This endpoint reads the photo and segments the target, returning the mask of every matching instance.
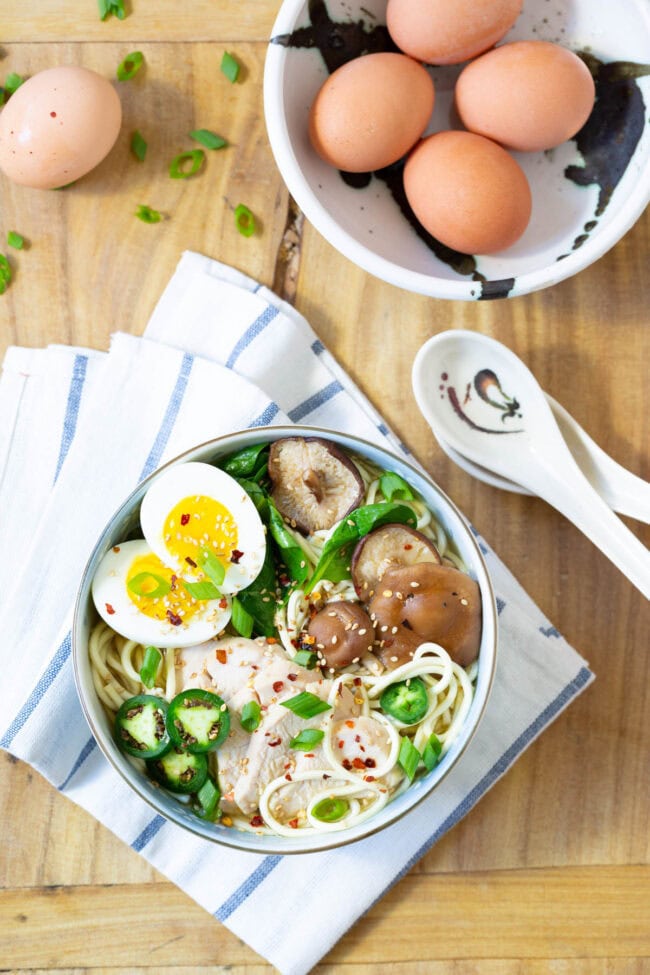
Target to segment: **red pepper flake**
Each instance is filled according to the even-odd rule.
[[[297,674],[289,673],[287,676],[289,680],[293,682],[294,681],[297,679]]]
[[[325,780],[332,778],[330,777],[332,776],[326,773],[323,773],[323,774],[322,778]]]
[[[118,545],[112,547],[114,548],[111,550],[115,553],[119,553],[120,551],[120,546],[116,546]]]
[[[226,609],[228,605],[227,599],[224,597],[222,597],[219,602],[219,608],[222,609]]]
[[[291,768],[291,762],[289,762],[284,765],[284,769],[286,772],[286,770]]]
[[[227,664],[227,652],[223,649],[216,649],[216,657],[217,661],[221,664]]]
[[[290,773],[286,773],[284,777],[285,777],[286,780],[290,782],[292,781],[292,777]]]
[[[279,693],[283,689],[284,685],[284,681],[275,681],[272,686],[275,693]]]
[[[284,573],[283,573],[279,575],[279,582],[281,586],[286,586],[290,583],[290,579],[289,576]]]
[[[180,522],[181,525],[184,526],[188,524],[190,520],[190,515],[189,513],[185,513],[181,515]]]
[[[252,827],[257,828],[264,826],[264,821],[260,815],[254,815],[249,822]]]
[[[115,614],[115,610],[111,604],[109,603],[105,603],[106,612],[110,615],[114,615]]]
[[[185,560],[191,567],[196,568],[198,564],[189,556],[185,556]]]
[[[352,769],[352,764],[349,759],[345,758],[341,763],[343,767],[344,768],[349,771]]]
[[[365,765],[364,762],[361,758],[355,757],[352,763],[353,767],[357,769],[365,769]]]
[[[314,753],[307,753],[303,756],[306,758],[313,758],[315,757]]]
[[[363,777],[365,782],[371,782],[375,781],[375,776],[369,775],[367,775]]]
[[[413,547],[413,545],[409,543],[407,543],[404,545],[404,549],[407,550],[411,550]]]
[[[364,760],[365,767],[370,768],[374,768],[376,767],[376,763],[374,759],[370,757],[369,757]]]
[[[272,637],[267,637],[267,643],[271,645],[275,645],[278,642],[276,638]]]
[[[170,577],[170,581],[171,591],[175,591],[176,587],[177,580],[177,576],[173,574]]]
[[[299,819],[295,818],[288,822],[288,825],[293,829],[297,829],[298,827],[298,820]]]
[[[244,555],[244,552],[237,549],[233,549],[231,554],[230,561],[234,564],[239,564],[240,560]]]
[[[282,739],[279,736],[278,738],[274,740],[267,743],[269,747],[275,747],[281,744]]]
[[[362,682],[361,679],[362,678],[357,677],[353,679],[353,682],[354,686],[360,686]]]
[[[166,611],[167,620],[174,626],[178,626],[182,625],[182,621],[181,617],[170,609]]]
[[[358,743],[361,741],[361,737],[358,733],[356,736],[355,734],[355,742]]]
[[[355,722],[352,720],[346,720],[345,723],[347,727],[352,729],[353,728],[355,727]]]
[[[344,741],[339,739],[338,744],[339,749],[342,749],[344,746]]]
[[[290,642],[293,647],[297,649],[299,648],[299,641],[295,638],[291,638]]]

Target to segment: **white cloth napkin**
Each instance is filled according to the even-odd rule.
[[[107,763],[91,736],[78,703],[72,675],[70,633],[74,596],[87,558],[101,529],[136,482],[182,450],[222,433],[270,423],[300,422],[345,430],[399,451],[407,452],[295,310],[242,274],[201,256],[187,252],[159,303],[143,338],[115,334],[108,355],[79,349],[9,350],[0,382],[0,551],[11,551],[13,586],[3,577],[0,592],[9,590],[0,658],[4,680],[0,746],[31,764],[58,789],[80,804],[286,975],[305,975],[363,913],[387,891],[504,773],[530,743],[593,678],[585,663],[548,622],[483,540],[479,538],[498,596],[501,632],[498,668],[491,698],[478,735],[435,793],[401,821],[372,837],[336,851],[300,856],[262,856],[218,847],[154,815]]]

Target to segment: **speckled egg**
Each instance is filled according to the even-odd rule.
[[[532,206],[531,191],[525,174],[516,161],[499,145],[481,136],[466,132],[448,131],[435,134],[422,141],[411,153],[404,170],[404,186],[408,201],[420,223],[438,240],[452,249],[469,254],[490,254],[504,250],[516,242],[524,232],[529,222]]]
[[[102,161],[115,143],[120,129],[122,113],[119,97],[109,82],[94,71],[76,66],[61,66],[42,71],[27,80],[13,95],[0,115],[0,169],[13,181],[30,187],[49,189],[69,184],[87,173]]]
[[[461,63],[487,50],[503,37],[514,24],[522,9],[523,0],[416,0],[388,0],[386,15],[388,30],[399,49],[413,57],[431,64],[450,64]]]
[[[589,69],[577,55],[560,45],[539,41],[522,41],[503,45],[475,60],[462,71],[455,89],[456,106],[464,125],[472,131],[492,139],[509,148],[522,151],[536,151],[554,148],[577,133],[587,120],[594,106],[595,86]]]
[[[346,172],[368,172],[391,165],[408,152],[425,130],[433,109],[435,96],[433,83],[425,68],[405,55],[394,53],[375,53],[354,59],[336,70],[325,82],[315,98],[310,115],[310,136],[313,147],[325,161]]]

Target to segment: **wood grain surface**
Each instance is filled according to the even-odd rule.
[[[410,386],[411,361],[423,340],[448,327],[472,328],[506,342],[611,455],[641,476],[650,480],[650,212],[600,261],[571,280],[527,297],[473,304],[436,301],[401,291],[360,271],[328,245],[293,207],[267,145],[261,95],[265,45],[278,5],[270,0],[195,0],[191,3],[133,0],[127,20],[99,22],[93,0],[3,0],[0,10],[0,79],[13,70],[25,76],[58,63],[84,64],[111,78],[119,61],[136,46],[145,53],[146,67],[132,82],[118,86],[125,111],[122,136],[106,161],[78,184],[58,193],[27,190],[0,178],[0,240],[13,228],[29,239],[26,251],[10,253],[15,279],[0,301],[0,356],[9,344],[72,343],[106,349],[113,329],[140,334],[183,249],[195,249],[246,271],[294,302],[349,373],[488,540],[559,630],[589,661],[599,678],[519,760],[505,778],[337,945],[317,970],[322,975],[638,975],[650,972],[649,657],[650,610],[646,601],[576,529],[541,501],[500,492],[470,478],[440,453],[415,405]],[[20,762],[0,752],[0,971],[159,975],[265,975],[273,969],[124,845]],[[230,141],[228,149],[210,153],[204,173],[181,183],[167,178],[168,160],[190,144],[190,129],[212,128]],[[261,231],[247,240],[235,230],[231,209],[242,201],[255,211]],[[242,81],[231,87],[218,70],[224,49],[234,52],[244,66]],[[149,227],[132,216],[140,202],[165,212],[165,222]],[[147,161],[139,165],[127,149],[134,128],[150,143]],[[641,540],[650,545],[650,528],[626,520]]]

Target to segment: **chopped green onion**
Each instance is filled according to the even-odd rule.
[[[218,788],[209,776],[200,789],[196,792],[195,797],[197,804],[194,811],[201,818],[213,821],[221,817],[221,810],[219,804],[221,794]]]
[[[10,265],[5,255],[0,254],[0,294],[4,293],[11,280],[12,274]]]
[[[139,161],[144,162],[148,146],[147,143],[139,131],[135,130],[132,136],[130,147],[133,153]]]
[[[431,771],[439,761],[442,749],[442,744],[439,739],[435,734],[432,734],[429,739],[422,753],[422,760],[428,771]]]
[[[302,692],[287,701],[280,702],[282,706],[288,709],[298,716],[304,719],[308,719],[326,711],[331,709],[331,706],[317,696],[309,692]]]
[[[221,596],[220,590],[215,586],[213,582],[205,580],[200,582],[195,583],[183,581],[183,585],[193,598],[199,601],[204,601],[213,600]]]
[[[17,232],[13,231],[8,231],[7,241],[8,245],[16,249],[22,249],[24,245],[25,241],[23,236]]]
[[[339,821],[345,816],[349,809],[349,803],[344,799],[333,797],[329,797],[322,800],[315,805],[311,811],[313,816],[320,821],[331,823]]]
[[[10,73],[6,78],[4,86],[4,89],[0,89],[0,105],[7,101],[24,82],[25,79],[15,73]]]
[[[222,72],[228,79],[231,83],[235,83],[239,77],[240,65],[231,53],[225,51],[222,57],[220,68]]]
[[[293,658],[293,662],[310,670],[316,666],[318,658],[314,652],[305,649],[297,651]]]
[[[313,729],[305,729],[290,741],[290,748],[302,751],[309,751],[323,740],[324,734],[323,730]]]
[[[188,150],[178,155],[171,163],[169,169],[169,174],[172,179],[187,179],[199,172],[205,160],[205,153],[201,150]]]
[[[152,572],[145,571],[137,574],[127,582],[127,588],[133,593],[139,596],[155,599],[163,596],[170,592],[171,586],[169,582],[164,578]],[[155,583],[154,587],[150,586],[152,582]]]
[[[210,150],[218,150],[229,145],[225,139],[210,130],[204,129],[198,129],[189,133],[190,137]]]
[[[379,486],[382,494],[387,501],[391,501],[395,498],[409,500],[414,500],[413,491],[407,482],[399,475],[393,472],[386,472],[380,477]]]
[[[225,569],[223,565],[216,556],[211,553],[208,549],[202,549],[199,554],[199,566],[212,582],[215,586],[219,587],[223,583],[225,576]]]
[[[104,21],[112,14],[122,21],[125,18],[126,14],[124,6],[124,0],[98,0],[99,11],[101,20]]]
[[[247,731],[251,733],[256,730],[260,723],[261,719],[261,709],[257,701],[251,701],[244,705],[241,713],[240,722],[243,728]]]
[[[118,65],[117,72],[117,77],[119,81],[126,81],[131,79],[135,76],[142,66],[144,62],[144,56],[141,51],[134,51],[125,57],[122,62]]]
[[[235,221],[238,230],[240,234],[246,237],[250,237],[255,233],[256,227],[255,217],[248,207],[240,203],[234,211]]]
[[[411,782],[414,777],[421,757],[419,752],[408,737],[404,736],[401,740],[401,744],[398,758],[398,762]]]
[[[162,659],[162,655],[156,646],[148,646],[145,651],[142,666],[140,670],[140,678],[145,687],[149,688],[153,687]]]
[[[252,634],[254,626],[254,620],[252,615],[246,610],[237,597],[234,597],[232,601],[232,612],[231,621],[233,626],[238,633],[245,638],[249,638]]]
[[[160,222],[163,218],[160,212],[145,205],[138,205],[135,215],[141,220],[146,223],[152,224]]]

